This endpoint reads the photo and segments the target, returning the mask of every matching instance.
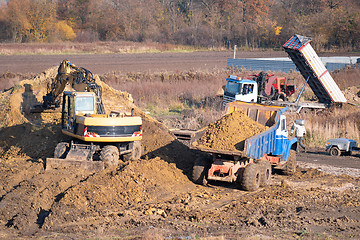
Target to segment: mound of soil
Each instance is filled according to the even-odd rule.
[[[30,107],[42,103],[42,97],[46,94],[48,87],[55,77],[57,73],[57,68],[53,67],[29,80],[23,80],[9,90],[0,94],[0,113],[1,111],[0,120],[0,157],[5,158],[18,157],[19,155],[37,158],[51,157],[54,149],[57,143],[67,139],[60,131],[60,122],[61,114],[60,109],[38,113],[30,113]],[[156,155],[166,155],[168,161],[175,162],[174,158],[168,157],[166,146],[170,147],[172,152],[177,147],[183,150],[183,145],[177,142],[164,125],[141,111],[133,103],[133,99],[129,93],[116,90],[101,81],[97,75],[95,75],[95,80],[103,88],[103,100],[106,111],[117,110],[129,111],[135,108],[135,113],[141,116],[143,121],[143,142],[142,140],[143,152],[145,155],[154,156],[153,152],[156,151]],[[13,152],[14,147],[20,150]],[[68,85],[65,90],[71,90]],[[163,150],[167,154],[161,154]]]
[[[112,221],[111,218],[132,214],[125,210],[131,206],[141,207],[150,202],[165,201],[178,193],[194,188],[194,187],[183,174],[174,164],[170,164],[158,158],[154,158],[146,161],[142,160],[131,162],[117,170],[94,174],[85,181],[72,188],[67,191],[65,196],[55,203],[49,216],[44,223],[44,229],[54,231],[65,231],[74,232],[90,228],[97,222],[106,219],[108,225],[117,225],[118,223]],[[156,211],[161,215],[166,215],[164,211]],[[146,214],[153,214],[149,212]]]
[[[248,117],[244,112],[240,111],[235,111],[231,113],[226,115],[217,121],[209,125],[206,131],[202,137],[196,142],[193,144],[199,147],[212,148],[210,149],[233,151],[242,151],[244,148],[244,143],[246,139],[263,131],[267,128],[266,127],[256,122]]]
[[[102,215],[98,211],[113,211],[134,204],[154,200],[168,196],[188,185],[193,186],[185,174],[190,172],[195,154],[174,138],[166,127],[156,120],[144,113],[136,107],[130,94],[113,89],[104,83],[95,75],[96,82],[103,88],[103,101],[107,112],[114,110],[129,111],[134,108],[136,114],[141,116],[143,121],[143,159],[135,162],[125,163],[117,169],[103,171],[95,173],[84,172],[80,169],[71,169],[48,172],[44,170],[45,158],[53,156],[53,152],[57,143],[69,138],[61,133],[60,126],[61,113],[59,109],[37,113],[30,113],[30,107],[41,103],[42,96],[46,94],[48,87],[57,74],[57,68],[54,67],[38,75],[33,79],[22,81],[9,90],[0,94],[0,127],[0,187],[1,207],[0,214],[0,223],[21,231],[25,234],[31,234],[37,231],[44,223],[45,219],[49,218],[45,225],[47,229],[53,229],[51,222],[56,223],[55,226],[65,226],[69,218],[76,219]],[[156,156],[164,158],[151,159]],[[69,86],[64,90],[71,90]],[[89,225],[95,225],[91,221]]]

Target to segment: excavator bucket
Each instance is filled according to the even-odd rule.
[[[82,169],[90,171],[100,171],[104,169],[104,163],[101,161],[93,161],[81,160],[69,159],[51,158],[47,158],[46,160],[46,164],[45,168],[48,172],[48,170],[53,170],[69,168],[74,169]]]
[[[59,158],[46,158],[46,164],[45,169],[47,170],[62,169],[66,168],[77,169],[82,169],[90,171],[99,171],[104,169],[104,161],[93,161],[91,156],[92,154],[92,150],[91,146],[83,144],[75,144],[73,143],[68,153],[67,154],[65,159]]]

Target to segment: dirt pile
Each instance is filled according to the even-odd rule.
[[[360,102],[360,90],[358,86],[354,86],[346,88],[343,92],[348,102],[348,103],[352,104],[356,106],[359,106]]]
[[[246,139],[265,130],[266,127],[258,123],[247,117],[245,113],[241,111],[237,111],[226,115],[217,121],[209,125],[206,131],[202,137],[196,142],[193,144],[199,147],[204,147],[218,150],[237,151],[235,150],[242,151],[244,148],[244,143]]]
[[[85,181],[68,190],[64,196],[56,203],[52,206],[51,213],[44,223],[44,229],[54,231],[68,231],[72,232],[92,228],[94,222],[103,225],[105,220],[108,226],[120,225],[114,219],[121,221],[122,216],[124,220],[129,215],[133,215],[135,211],[127,211],[129,207],[141,208],[152,202],[165,201],[177,194],[195,188],[175,165],[167,163],[159,158],[135,161],[129,163],[118,170],[108,171],[104,173],[98,173],[91,176]],[[165,211],[157,210],[158,214],[165,215]],[[146,213],[144,208],[144,214],[154,214],[148,210]]]
[[[44,171],[44,162],[47,157],[52,157],[56,144],[68,138],[60,132],[60,109],[39,113],[29,113],[30,106],[40,104],[49,84],[56,75],[56,66],[38,75],[33,79],[22,81],[8,91],[1,93],[0,144],[0,199],[1,203],[0,218],[0,229],[4,227],[14,229],[26,234],[32,234],[40,229],[69,229],[74,230],[94,228],[98,219],[102,222],[109,217],[103,212],[124,212],[127,207],[173,196],[176,192],[193,186],[184,173],[189,173],[194,155],[187,147],[175,140],[166,127],[137,108],[134,104],[130,94],[113,89],[99,80],[98,76],[94,75],[97,82],[103,88],[103,101],[107,112],[117,109],[127,111],[133,110],[143,118],[143,159],[139,161],[124,163],[118,169],[106,170],[92,174],[78,170],[60,170],[48,172]],[[76,219],[84,222],[75,227],[71,227],[71,219]],[[164,160],[159,158],[151,159],[156,156],[161,156]],[[65,90],[71,90],[68,86]]]
[[[0,94],[0,158],[8,158],[22,156],[27,156],[35,159],[40,158],[51,157],[54,149],[57,143],[68,138],[61,133],[60,128],[60,120],[61,114],[60,109],[48,112],[38,113],[29,113],[30,107],[42,103],[42,97],[46,94],[48,87],[57,74],[57,67],[53,67],[29,80],[23,80],[9,90]],[[136,113],[142,117],[143,121],[143,153],[149,155],[149,157],[159,156],[166,156],[168,161],[175,162],[174,158],[169,156],[167,146],[171,148],[170,153],[176,148],[183,150],[183,146],[175,140],[166,127],[151,117],[145,114],[134,105],[132,97],[129,93],[116,90],[101,81],[97,75],[94,75],[96,82],[103,88],[103,101],[107,112],[114,110],[130,111],[133,107]],[[65,90],[71,90],[68,85]],[[13,151],[15,146],[19,151]],[[156,154],[152,153],[156,150]]]

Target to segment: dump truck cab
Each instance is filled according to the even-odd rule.
[[[223,97],[224,104],[235,101],[252,102],[257,102],[258,92],[258,86],[256,82],[252,80],[246,79],[242,79],[236,76],[230,75],[226,80],[227,82],[225,87],[225,91]]]

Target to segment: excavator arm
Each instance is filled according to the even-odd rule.
[[[96,95],[97,113],[101,114],[105,114],[105,110],[102,101],[102,87],[96,84],[92,73],[88,70],[84,68],[78,67],[71,63],[67,60],[63,60],[60,65],[58,69],[58,73],[51,85],[47,93],[43,98],[43,102],[40,108],[44,110],[47,109],[52,109],[60,106],[60,102],[59,97],[64,90],[67,84],[70,84],[75,91],[88,92],[94,92]]]

